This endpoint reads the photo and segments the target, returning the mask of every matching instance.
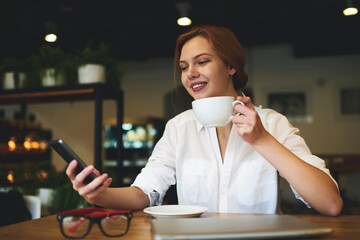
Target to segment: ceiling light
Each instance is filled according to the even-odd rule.
[[[190,18],[189,17],[189,13],[191,9],[191,6],[189,2],[180,2],[176,4],[176,8],[178,9],[179,13],[179,17],[177,21],[178,25],[183,26],[187,26],[191,25],[192,22]]]
[[[45,41],[53,43],[54,42],[57,40],[56,29],[56,27],[54,23],[52,22],[46,22],[45,25],[46,32],[45,37],[44,36]]]
[[[187,26],[191,25],[192,22],[191,19],[190,19],[187,17],[182,17],[177,20],[178,25],[183,26]]]
[[[353,5],[351,0],[347,0],[347,4],[345,10],[344,8],[343,13],[345,16],[349,16],[356,15],[358,13],[358,9]]]
[[[57,39],[57,35],[53,34],[46,34],[45,36],[45,40],[48,42],[55,42]]]

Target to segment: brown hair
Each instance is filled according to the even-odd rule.
[[[182,48],[185,43],[189,40],[197,36],[201,36],[205,38],[212,44],[213,48],[218,55],[225,63],[234,68],[236,72],[233,77],[233,82],[235,90],[239,90],[245,86],[247,82],[248,77],[244,69],[245,67],[245,54],[244,50],[242,46],[237,39],[234,33],[228,29],[224,27],[219,26],[203,25],[205,26],[195,26],[189,31],[181,35],[177,38],[174,59],[174,81],[176,81],[176,73],[179,69],[179,60]]]

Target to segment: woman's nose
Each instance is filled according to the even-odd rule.
[[[190,80],[191,79],[199,77],[200,74],[199,73],[196,67],[197,66],[189,66],[188,76]]]

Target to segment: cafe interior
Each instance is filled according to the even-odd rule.
[[[67,164],[48,144],[54,139],[63,139],[86,164],[92,164],[101,171],[109,173],[114,179],[112,186],[130,186],[136,176],[146,164],[154,146],[161,137],[167,121],[181,112],[191,108],[192,98],[188,95],[178,79],[174,81],[173,60],[176,37],[194,26],[204,24],[222,25],[231,29],[244,47],[246,55],[246,71],[250,79],[243,92],[252,98],[254,105],[274,109],[285,115],[293,126],[297,127],[313,154],[323,158],[333,177],[338,183],[344,205],[341,215],[360,215],[360,38],[360,15],[353,12],[347,15],[345,9],[350,6],[360,8],[359,0],[277,1],[237,1],[233,0],[213,1],[168,0],[151,1],[38,0],[34,1],[14,0],[0,2],[0,74],[0,167],[1,209],[5,209],[10,193],[19,193],[24,199],[32,215],[31,219],[46,217],[62,211],[89,206],[73,189],[65,173]],[[290,214],[319,214],[295,198],[286,180],[282,179],[280,183],[282,212]],[[100,72],[84,73],[88,58],[98,60],[97,66],[101,67]],[[165,197],[164,204],[177,204],[176,186],[172,186]],[[84,75],[100,76],[81,80],[82,66]],[[50,39],[44,38],[50,34]]]

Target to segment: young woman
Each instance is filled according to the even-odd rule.
[[[231,31],[220,26],[201,26],[192,29],[178,38],[175,53],[175,70],[179,69],[181,73],[181,82],[190,95],[195,99],[217,96],[233,96],[246,104],[235,106],[237,114],[227,126],[206,128],[197,121],[192,110],[185,111],[168,122],[163,136],[156,145],[146,167],[140,173],[131,187],[121,188],[109,188],[111,181],[107,174],[100,175],[91,165],[77,175],[73,174],[77,162],[70,163],[66,172],[73,184],[74,189],[90,203],[114,209],[140,209],[154,205],[160,205],[170,185],[177,184],[177,192],[179,204],[186,204],[207,206],[211,212],[270,213],[278,213],[278,174],[289,182],[296,197],[322,214],[336,216],[341,212],[343,203],[336,183],[326,168],[323,160],[311,154],[304,140],[298,134],[298,129],[291,126],[284,116],[272,110],[254,107],[249,97],[238,96],[238,91],[247,84],[247,75],[244,70],[245,64],[245,56],[243,48]],[[86,186],[83,181],[93,170],[100,176]]]

